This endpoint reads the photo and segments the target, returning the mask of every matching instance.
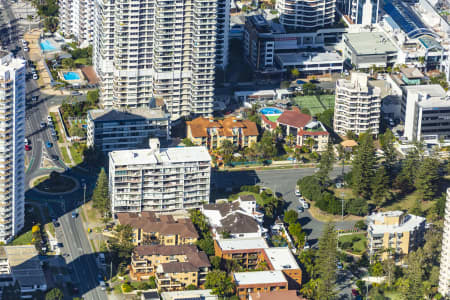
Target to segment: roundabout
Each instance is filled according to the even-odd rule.
[[[31,187],[37,192],[44,194],[55,194],[62,195],[71,193],[79,189],[79,185],[78,180],[70,176],[64,175],[53,171],[48,175],[44,175],[34,178],[31,182]]]

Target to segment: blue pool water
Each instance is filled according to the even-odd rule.
[[[43,40],[40,42],[40,46],[43,51],[53,51],[58,49],[48,40]]]
[[[262,109],[261,108],[260,112],[265,115],[277,114],[281,114],[283,112],[279,109],[270,107],[267,107]]]
[[[64,72],[63,75],[64,79],[67,80],[80,80],[80,77],[78,73],[74,72]]]

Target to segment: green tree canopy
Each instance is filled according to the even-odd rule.
[[[375,148],[373,142],[373,138],[371,134],[367,133],[362,133],[359,139],[359,144],[356,150],[353,161],[352,166],[352,188],[355,195],[358,195],[365,199],[369,199],[371,194],[371,186],[372,180],[375,174],[376,159],[375,152]]]
[[[102,168],[98,177],[95,189],[94,190],[92,195],[93,205],[95,208],[99,209],[102,214],[102,215],[106,215],[109,211],[110,206],[108,190],[108,179],[105,171],[104,168]]]
[[[317,256],[317,262],[318,278],[319,280],[317,289],[318,299],[330,300],[335,298],[336,294],[336,270],[337,248],[337,235],[335,227],[333,223],[326,223],[323,233],[319,240],[319,248]]]
[[[62,292],[59,288],[53,288],[53,289],[47,292],[45,298],[45,300],[61,300],[65,297],[64,296]]]
[[[296,222],[298,218],[298,214],[295,210],[289,209],[291,210],[286,211],[284,215],[284,221],[288,224],[292,224]]]
[[[422,161],[418,170],[414,184],[416,188],[422,196],[424,200],[432,200],[435,196],[438,190],[439,183],[440,179],[439,170],[439,162],[436,158],[427,157]]]
[[[206,277],[205,288],[213,290],[213,294],[217,295],[221,297],[226,297],[230,296],[234,293],[235,285],[229,276],[227,276],[226,272],[219,270],[214,270],[209,272]]]

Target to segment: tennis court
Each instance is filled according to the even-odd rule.
[[[306,96],[298,96],[294,98],[295,103],[299,105],[301,109],[302,108],[307,108],[311,113],[313,115],[320,113],[321,113],[325,110],[330,108],[334,108],[335,96],[333,95],[308,95]]]

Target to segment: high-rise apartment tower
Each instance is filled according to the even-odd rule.
[[[94,41],[94,66],[101,80],[100,94],[103,106],[119,108],[147,106],[152,98],[164,100],[168,111],[173,119],[188,115],[211,115],[213,103],[217,29],[217,0],[177,0],[173,1],[161,0],[96,0],[96,35]]]
[[[438,287],[439,292],[443,295],[446,300],[450,295],[450,188],[447,189],[445,216],[443,236],[442,241],[442,248],[440,264],[439,289]]]
[[[336,0],[280,0],[276,2],[276,7],[280,14],[279,22],[288,29],[297,30],[312,30],[325,27],[334,24],[336,12]]]
[[[24,227],[24,185],[25,181],[24,166],[24,155],[25,151],[24,147],[25,133],[25,99],[26,95],[25,80],[26,70],[25,61],[21,59],[15,59],[10,53],[0,50],[0,242],[8,242]]]

